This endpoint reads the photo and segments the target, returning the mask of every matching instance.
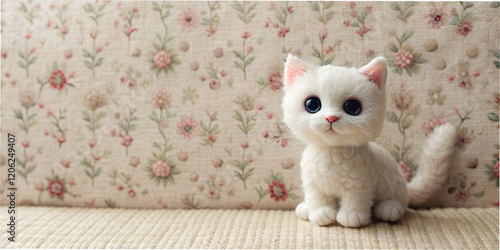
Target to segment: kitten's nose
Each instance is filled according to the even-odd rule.
[[[339,118],[335,116],[331,115],[329,116],[327,116],[325,117],[328,122],[332,123],[338,120]]]

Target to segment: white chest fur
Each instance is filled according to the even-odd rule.
[[[369,164],[370,160],[370,156],[365,147],[325,148],[319,148],[309,147],[304,151],[301,163],[302,167],[302,176],[304,180],[308,180],[314,182],[319,190],[321,190],[325,195],[330,196],[340,197],[345,193],[354,189],[365,190],[374,190],[377,180],[374,169]]]

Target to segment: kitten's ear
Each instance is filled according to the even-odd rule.
[[[311,67],[307,62],[306,62],[296,57],[291,54],[289,54],[286,61],[285,65],[284,76],[284,81],[283,79],[285,89],[293,85],[296,78],[304,75],[310,71]]]
[[[359,69],[359,72],[364,75],[367,76],[370,81],[374,83],[381,89],[385,86],[387,75],[387,69],[386,60],[385,58],[380,56],[374,59],[367,65]]]

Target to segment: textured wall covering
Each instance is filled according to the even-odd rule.
[[[389,63],[387,111],[384,131],[377,141],[391,151],[409,181],[418,169],[420,146],[436,125],[447,122],[459,127],[460,141],[448,182],[429,204],[443,206],[498,206],[499,72],[499,9],[497,3],[363,2],[218,2],[23,1],[2,1],[1,144],[1,200],[6,201],[8,157],[7,133],[15,134],[16,181],[20,203],[35,205],[51,205],[170,208],[293,208],[302,198],[299,161],[302,143],[292,137],[280,121],[281,73],[286,53],[293,53],[318,64],[361,66],[377,55],[384,55]]]

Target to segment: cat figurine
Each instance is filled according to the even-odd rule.
[[[449,159],[453,153],[457,138],[456,128],[449,124],[440,125],[428,137],[424,146],[418,170],[412,181],[408,184],[393,157],[383,148],[372,141],[380,135],[385,117],[387,68],[385,58],[377,57],[367,65],[358,69],[327,65],[323,66],[315,66],[289,54],[285,66],[283,80],[285,93],[282,103],[285,124],[289,127],[293,134],[306,144],[300,164],[305,200],[297,206],[295,211],[298,217],[320,226],[330,225],[336,221],[343,226],[356,228],[370,224],[372,216],[381,221],[393,222],[402,218],[408,206],[415,206],[423,203],[446,182]]]

